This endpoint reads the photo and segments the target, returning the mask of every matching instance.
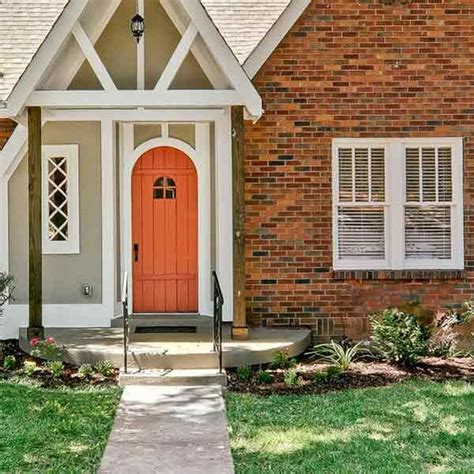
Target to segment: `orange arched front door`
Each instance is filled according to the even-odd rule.
[[[135,313],[180,312],[198,312],[198,286],[197,241],[198,225],[197,214],[198,204],[196,168],[190,158],[179,150],[169,147],[160,147],[151,150],[142,155],[134,167],[132,178],[133,241],[132,245],[133,271],[133,308]]]

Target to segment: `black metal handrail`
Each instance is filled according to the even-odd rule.
[[[218,362],[218,369],[219,373],[222,373],[223,367],[222,344],[222,308],[224,304],[224,299],[217,274],[214,270],[212,273],[213,287],[213,305],[214,339],[213,344],[214,350],[217,354]]]
[[[123,353],[124,361],[124,372],[127,373],[128,369],[128,360],[129,338],[129,323],[128,298],[129,294],[128,287],[128,275],[126,271],[123,278],[122,291],[122,299],[121,297],[122,305],[123,327],[123,347],[124,355]]]

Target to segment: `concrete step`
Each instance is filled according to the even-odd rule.
[[[211,317],[192,314],[183,314],[179,313],[177,314],[167,314],[163,315],[159,314],[148,314],[130,315],[129,321],[131,326],[169,326],[173,327],[186,326],[196,326],[200,330],[207,328],[212,328],[213,321]],[[123,317],[119,316],[111,319],[111,327],[116,328],[121,328],[123,325]]]
[[[139,371],[132,369],[125,373],[122,370],[119,376],[119,385],[123,387],[130,385],[163,386],[198,386],[215,385],[226,386],[227,382],[226,372],[220,373],[215,369],[167,370],[149,370]]]
[[[211,369],[217,367],[217,357],[216,353],[212,351],[212,343],[205,343],[207,350],[197,350],[192,346],[187,352],[184,348],[181,353],[165,352],[149,352],[137,350],[132,343],[129,355],[129,362],[132,367],[144,370],[155,370],[153,369],[165,370]]]

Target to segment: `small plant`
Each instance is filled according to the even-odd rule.
[[[336,366],[330,366],[325,370],[314,374],[313,379],[316,382],[327,382],[331,380],[332,379],[339,377],[343,371],[342,371],[340,367]]]
[[[256,379],[259,384],[266,384],[271,383],[273,379],[272,375],[268,372],[263,370],[259,370],[256,375]]]
[[[375,346],[387,361],[395,362],[410,367],[415,366],[419,358],[427,354],[431,332],[431,326],[423,326],[414,314],[395,308],[388,308],[378,313],[368,316],[372,326],[372,336]]]
[[[249,381],[252,374],[252,367],[249,365],[243,365],[238,367],[237,371],[237,375],[240,380],[245,382]]]
[[[78,374],[79,378],[83,379],[87,379],[92,377],[94,374],[94,370],[91,364],[84,364],[80,366],[78,370]]]
[[[30,377],[33,376],[36,371],[37,371],[38,367],[36,363],[32,361],[25,361],[23,365],[23,369],[22,370],[25,375]]]
[[[37,337],[35,337],[30,340],[30,344],[32,348],[31,353],[34,357],[52,360],[60,360],[62,357],[63,350],[56,342],[54,338],[50,336],[45,339],[41,339]]]
[[[457,327],[467,324],[472,318],[474,314],[474,304],[471,302],[466,302],[461,311],[451,310],[443,313],[439,313],[436,317],[435,327],[433,333],[429,346],[429,350],[430,354],[440,357],[454,357],[459,354],[458,346],[459,340],[459,335],[457,331]]]
[[[301,384],[301,380],[298,375],[297,371],[293,368],[289,368],[286,372],[284,376],[284,382],[286,386],[291,386],[289,387],[296,386],[300,384]]]
[[[115,372],[115,368],[112,362],[108,360],[104,360],[97,362],[94,367],[95,371],[105,377],[111,377]]]
[[[273,356],[272,361],[270,365],[272,369],[288,369],[293,367],[296,365],[296,361],[294,359],[290,359],[285,351],[280,350],[273,352]]]
[[[61,377],[63,373],[64,367],[63,363],[60,361],[49,361],[44,364],[44,366],[51,374],[54,379],[57,379]]]
[[[313,349],[308,352],[308,355],[313,358],[317,358],[321,360],[329,363],[336,367],[341,371],[346,371],[350,368],[351,364],[355,362],[362,357],[370,354],[370,352],[364,347],[362,341],[352,346],[343,346],[342,344],[331,341],[330,343],[320,344],[313,347]]]
[[[3,364],[4,369],[9,370],[14,370],[16,366],[17,362],[15,356],[11,355],[7,355],[4,359]]]

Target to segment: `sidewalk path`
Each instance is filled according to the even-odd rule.
[[[113,429],[106,448],[99,473],[158,473],[162,474],[175,473],[209,473],[230,474],[234,473],[221,386],[182,387],[140,386],[127,386],[124,390]]]

